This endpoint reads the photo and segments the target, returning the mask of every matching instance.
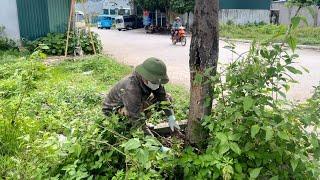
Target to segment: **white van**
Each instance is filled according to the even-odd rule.
[[[117,28],[120,32],[123,29],[132,29],[137,27],[137,22],[136,24],[137,19],[136,16],[132,15],[128,15],[130,16],[117,16],[115,19],[115,24],[116,30]]]

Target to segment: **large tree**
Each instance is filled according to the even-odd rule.
[[[208,134],[203,130],[201,124],[202,119],[211,114],[213,97],[212,96],[213,88],[211,83],[205,83],[209,76],[214,76],[216,73],[218,57],[219,43],[218,27],[219,27],[218,19],[219,5],[219,0],[195,0],[194,18],[190,51],[190,60],[189,60],[191,84],[190,93],[191,91],[189,117],[187,131],[187,139],[190,144],[200,144]]]

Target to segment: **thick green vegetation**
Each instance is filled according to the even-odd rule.
[[[265,48],[253,49],[248,57],[235,62],[208,82],[218,84],[215,89],[216,101],[212,116],[206,118],[203,125],[209,132],[208,147],[200,151],[189,147],[183,147],[182,141],[176,138],[171,139],[171,149],[168,153],[159,151],[164,139],[145,136],[141,130],[131,130],[126,128],[125,121],[116,116],[104,117],[101,112],[102,95],[117,81],[133,70],[102,56],[95,56],[76,61],[66,61],[54,66],[44,67],[41,53],[35,52],[30,56],[24,57],[14,52],[0,53],[0,120],[0,174],[2,178],[25,179],[43,178],[64,179],[146,179],[181,178],[192,179],[196,177],[202,179],[222,178],[227,179],[267,178],[280,179],[317,179],[319,175],[319,135],[316,130],[320,124],[320,90],[316,89],[314,97],[299,105],[292,105],[286,101],[277,99],[277,95],[289,87],[290,78],[284,74],[302,72],[291,65],[296,56],[280,56],[281,47],[275,46],[270,51]],[[180,88],[169,85],[168,90],[173,94],[178,119],[186,119],[188,102],[187,93]],[[159,121],[161,116],[156,113],[150,121]],[[222,82],[220,76],[226,76],[227,80]]]
[[[0,158],[0,178],[27,179],[53,177],[66,179],[96,177],[105,177],[110,178],[118,172],[119,176],[126,166],[125,156],[118,152],[117,148],[124,150],[120,146],[126,139],[132,137],[130,132],[117,117],[105,118],[101,112],[102,95],[113,85],[133,70],[126,66],[121,65],[108,58],[101,56],[96,56],[77,61],[66,61],[56,66],[46,67],[39,58],[43,56],[37,52],[27,57],[21,57],[15,52],[5,52],[0,55]],[[184,96],[179,96],[186,93],[178,87],[169,86],[168,91],[172,93],[177,105],[176,110],[179,119],[185,118],[187,103]],[[151,138],[146,138],[143,146],[155,146],[155,150],[149,153],[149,157],[155,159],[166,155],[160,155],[156,149],[161,147],[159,142]],[[149,158],[144,154],[138,157],[132,155],[132,158],[144,158],[145,166],[156,168]],[[132,153],[129,143],[124,149],[127,155]],[[136,159],[127,165],[133,166]],[[149,152],[140,150],[139,153],[147,153]],[[114,131],[120,132],[119,136]],[[127,136],[123,140],[122,136]],[[141,134],[136,136],[142,137]]]
[[[33,41],[28,42],[30,41],[25,42],[25,45],[30,52],[33,52],[37,47],[45,45],[49,48],[43,49],[44,50],[42,51],[48,55],[56,55],[60,56],[65,54],[65,48],[67,40],[67,33],[56,33],[54,34],[50,33],[46,35],[48,36],[41,37]],[[73,55],[76,48],[79,43],[79,47],[80,45],[84,54],[94,54],[94,50],[91,41],[90,35],[89,33],[81,30],[77,36],[74,32],[70,32],[70,37],[68,47],[68,55]],[[102,45],[97,33],[91,32],[92,34],[93,42],[95,47],[96,53],[101,53],[102,49]]]
[[[301,104],[294,104],[285,99],[285,93],[295,81],[291,74],[301,74],[306,70],[296,65],[298,55],[287,51],[283,44],[279,45],[253,42],[249,52],[221,69],[215,76],[210,76],[211,69],[206,70],[205,77],[197,75],[194,83],[210,83],[214,88],[214,107],[211,115],[204,118],[202,125],[209,134],[206,143],[201,149],[188,146],[176,136],[168,138],[145,136],[141,129],[128,129],[125,118],[116,116],[104,117],[101,111],[102,95],[120,79],[133,70],[127,67],[102,56],[95,56],[75,61],[69,60],[56,65],[47,67],[42,62],[45,57],[39,50],[30,55],[21,56],[15,52],[0,52],[0,177],[6,179],[156,179],[270,179],[319,179],[320,175],[320,87],[316,88],[313,97]],[[174,108],[178,119],[187,119],[188,94],[180,88],[169,85],[168,90],[174,96]],[[297,41],[291,33],[299,24],[300,19],[296,16],[285,39],[291,49],[295,49]],[[155,113],[149,121],[158,123],[161,119],[161,113]],[[164,153],[162,145],[170,146],[171,150]],[[234,50],[234,46],[230,44],[229,49]]]
[[[287,27],[283,25],[275,25],[255,24],[239,25],[235,25],[231,23],[227,24],[222,24],[220,27],[220,36],[223,37],[235,39],[244,39],[253,40],[253,39],[261,41],[272,39],[274,36],[276,41],[279,42],[283,41],[285,32],[287,31]],[[298,44],[309,45],[320,45],[320,28],[316,27],[302,27],[295,30],[292,34],[297,38]],[[279,34],[279,36],[275,37],[276,34]]]

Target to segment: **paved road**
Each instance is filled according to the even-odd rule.
[[[189,66],[188,62],[189,58],[190,37],[186,46],[177,45],[175,46],[170,43],[169,35],[147,34],[142,30],[119,31],[113,30],[102,30],[94,29],[101,37],[105,53],[111,55],[116,58],[119,62],[134,66],[139,64],[149,57],[157,57],[165,61],[168,67],[168,73],[171,83],[178,84],[183,86],[189,89]],[[311,96],[313,89],[313,87],[320,83],[320,52],[318,51],[304,49],[296,51],[300,56],[300,65],[302,65],[310,70],[310,74],[305,74],[301,76],[297,76],[296,79],[302,83],[294,85],[287,94],[290,99],[298,101],[302,101]],[[227,63],[232,61],[236,56],[228,50],[223,48],[227,44],[221,40],[220,42],[219,63]],[[240,53],[247,51],[249,48],[249,44],[241,43],[236,43],[237,46],[236,51]]]

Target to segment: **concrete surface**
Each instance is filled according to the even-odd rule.
[[[20,38],[20,32],[19,27],[18,14],[17,9],[16,0],[1,0],[0,11],[0,26],[4,26],[5,28],[5,35],[14,40],[19,40]]]
[[[93,29],[100,35],[104,48],[104,52],[116,58],[119,62],[134,66],[135,66],[143,62],[147,57],[157,57],[163,60],[167,64],[170,81],[172,83],[184,86],[185,88],[189,88],[190,83],[189,72],[189,55],[190,37],[188,37],[186,46],[176,45],[172,45],[170,39],[170,35],[147,34],[142,30],[119,31],[113,30],[103,30]],[[302,50],[298,49],[296,53],[300,55],[298,66],[301,65],[309,69],[310,73],[306,73],[301,76],[294,76],[301,83],[293,85],[287,95],[291,99],[297,101],[302,101],[310,97],[313,91],[313,86],[319,85],[320,79],[320,51],[308,50],[309,49]],[[219,63],[229,63],[238,56],[223,47],[227,44],[221,40],[220,42]],[[240,53],[248,51],[250,43],[236,43],[237,46],[236,51]]]

